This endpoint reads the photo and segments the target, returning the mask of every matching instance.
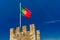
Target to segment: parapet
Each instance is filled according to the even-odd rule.
[[[30,26],[30,31],[27,30],[27,26],[22,26],[22,30],[22,32],[20,27],[15,28],[17,29],[15,31],[14,28],[10,28],[10,40],[40,40],[40,30],[35,30],[35,26],[36,25],[32,24]]]

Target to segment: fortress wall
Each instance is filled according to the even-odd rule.
[[[40,31],[39,30],[35,30],[35,26],[36,25],[32,24],[30,26],[30,31],[27,30],[27,26],[22,26],[22,30],[22,32],[20,27],[15,28],[17,29],[15,31],[14,28],[10,28],[10,40],[40,40]]]

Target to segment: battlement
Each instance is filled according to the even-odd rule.
[[[35,26],[36,25],[32,24],[30,26],[30,31],[27,31],[27,27],[26,26],[22,26],[22,30],[22,32],[20,27],[15,28],[17,29],[15,31],[14,28],[10,28],[10,40],[40,40],[40,31],[39,30],[35,30]]]

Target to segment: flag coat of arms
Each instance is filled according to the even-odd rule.
[[[25,8],[21,5],[21,10],[20,10],[22,15],[26,17],[27,18],[31,18],[31,11],[29,9]]]

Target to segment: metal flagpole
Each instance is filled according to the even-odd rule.
[[[20,28],[21,26],[21,1],[20,3]]]

